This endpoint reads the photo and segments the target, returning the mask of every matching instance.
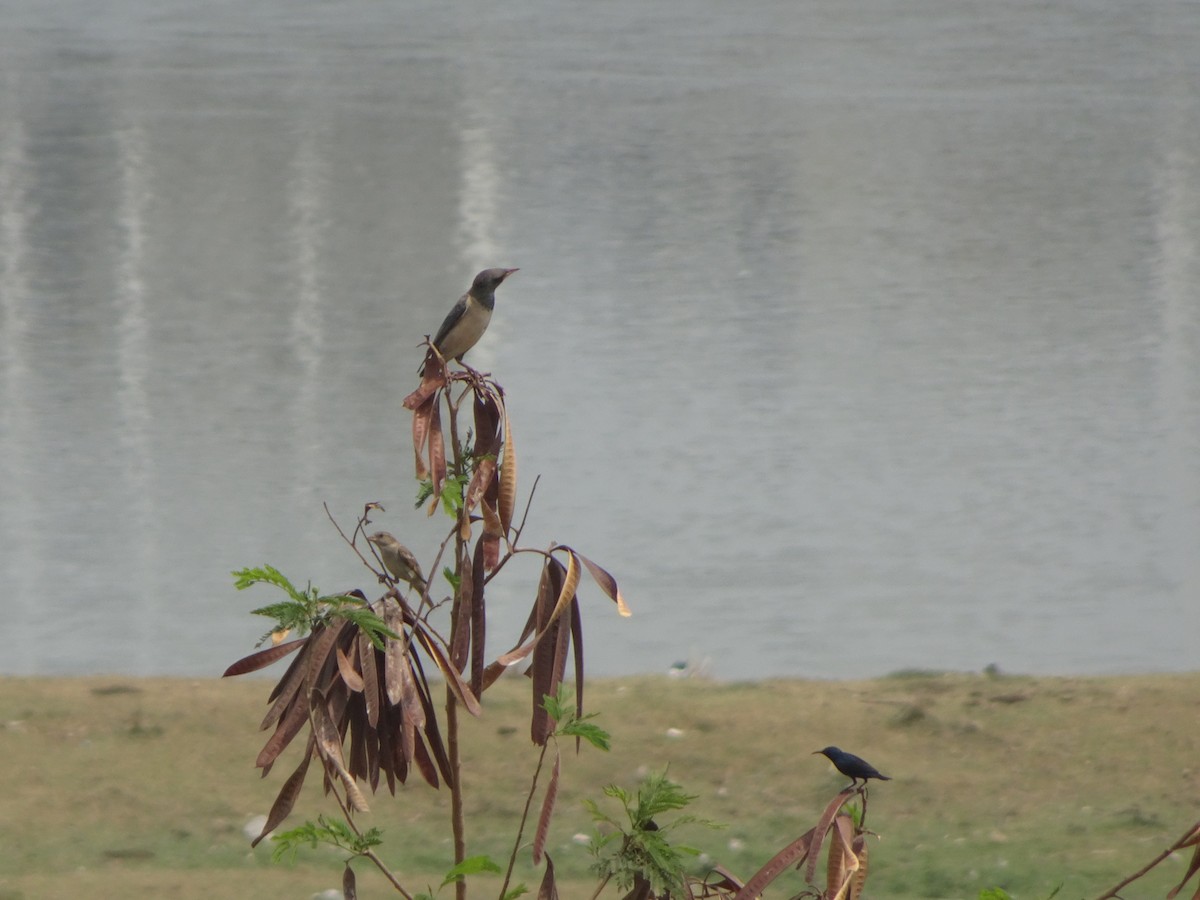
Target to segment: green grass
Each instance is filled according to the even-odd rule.
[[[833,743],[861,754],[895,780],[871,787],[867,825],[880,836],[871,845],[868,897],[973,898],[982,887],[1002,886],[1017,898],[1044,898],[1061,882],[1063,899],[1094,896],[1146,862],[1200,817],[1200,674],[1091,679],[1003,677],[907,672],[874,681],[730,684],[646,677],[590,683],[587,705],[613,737],[613,751],[564,752],[558,811],[549,841],[564,898],[590,897],[589,856],[574,836],[592,831],[581,801],[612,781],[633,789],[644,774],[670,765],[670,778],[700,797],[688,811],[727,824],[721,831],[689,827],[679,836],[743,878],[814,823],[823,806],[845,782],[814,749]],[[293,865],[272,864],[269,845],[251,851],[241,829],[250,816],[267,812],[300,747],[292,747],[265,781],[252,764],[267,734],[256,730],[271,683],[259,680],[7,679],[0,680],[0,900],[90,896],[184,900],[222,896],[301,898],[340,884],[340,857],[332,851],[302,854]],[[525,678],[504,679],[486,694],[484,716],[464,722],[469,850],[506,861],[535,762],[527,721],[531,703]],[[437,881],[450,861],[447,794],[411,780],[396,796],[378,794],[364,822],[386,829],[383,855],[417,890]],[[1170,860],[1124,896],[1162,897],[1183,872],[1184,860]],[[315,768],[288,826],[336,808],[322,797]],[[384,880],[358,862],[360,895],[389,896]],[[792,872],[767,896],[788,897],[803,886]],[[519,878],[535,890],[540,878],[525,850]],[[472,897],[494,897],[499,883],[488,883]]]

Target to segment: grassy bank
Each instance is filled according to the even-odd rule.
[[[1042,898],[1062,882],[1061,899],[1093,896],[1134,870],[1200,817],[1200,674],[1090,679],[911,674],[860,682],[775,681],[742,685],[645,677],[590,684],[587,704],[613,736],[613,751],[564,756],[563,785],[549,847],[571,898],[587,898],[587,855],[574,836],[592,830],[580,798],[597,797],[609,781],[633,788],[643,773],[669,765],[671,778],[699,797],[691,811],[727,824],[720,832],[693,827],[679,835],[745,879],[778,848],[811,826],[824,803],[845,783],[814,750],[832,743],[861,754],[896,780],[872,787],[869,824],[881,837],[871,848],[870,897],[974,897],[981,887],[1002,885],[1018,898]],[[337,855],[318,851],[283,867],[271,863],[269,846],[250,850],[242,828],[252,815],[265,814],[300,748],[292,748],[265,781],[252,764],[267,734],[256,731],[271,684],[262,681],[0,678],[0,899],[69,897],[302,898],[340,883]],[[535,759],[527,735],[528,687],[517,677],[490,690],[483,719],[467,721],[468,828],[473,851],[506,860]],[[446,796],[414,781],[393,797],[374,797],[370,822],[386,829],[385,857],[421,888],[447,866]],[[1161,897],[1183,873],[1183,860],[1170,860],[1126,897]],[[313,775],[289,824],[332,810]],[[360,868],[360,897],[390,896],[380,877]],[[787,896],[801,887],[795,876],[772,896]],[[520,876],[534,889],[540,874],[526,866]]]

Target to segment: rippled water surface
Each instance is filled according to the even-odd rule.
[[[368,500],[387,508],[376,520],[431,559],[444,526],[414,510],[409,424],[399,400],[414,385],[419,343],[483,266],[520,266],[500,292],[491,330],[469,357],[507,387],[526,489],[540,473],[526,543],[570,542],[616,573],[635,617],[621,621],[596,590],[584,591],[588,663],[594,674],[658,671],[686,659],[721,677],[872,675],[906,667],[1081,673],[1195,668],[1200,590],[1200,4],[860,3],[505,2],[461,16],[440,3],[68,3],[0,3],[0,571],[4,673],[213,673],[250,649],[266,625],[246,612],[275,598],[265,589],[234,593],[230,570],[266,562],[331,591],[372,582],[332,529],[322,503],[346,526]],[[490,636],[498,653],[516,638],[535,588],[533,563],[492,583]]]

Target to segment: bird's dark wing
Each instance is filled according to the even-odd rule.
[[[862,758],[852,754],[844,753],[844,768],[839,767],[844,774],[859,778],[878,778],[884,780],[891,780],[886,776],[882,775],[876,768]]]
[[[464,294],[456,303],[444,320],[434,338],[433,343],[440,350],[443,341],[457,323],[461,320],[467,309],[468,299],[468,295]]]

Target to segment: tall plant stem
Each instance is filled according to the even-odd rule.
[[[456,866],[466,860],[466,843],[464,813],[464,803],[461,775],[461,758],[457,700],[447,685],[446,694],[447,750],[450,770],[451,820],[454,844],[454,859]],[[465,599],[462,594],[462,570],[465,542],[460,521],[455,527],[455,573],[458,579],[451,614],[450,636],[453,643],[460,622],[460,612]],[[465,463],[457,426],[459,403],[454,400],[447,385],[446,398],[448,410],[454,473],[461,476],[465,470]],[[455,884],[456,900],[466,900],[467,886],[465,878],[459,878]]]
[[[448,754],[450,767],[451,782],[449,786],[451,794],[451,814],[454,845],[455,865],[461,864],[466,858],[466,844],[461,775],[461,758],[459,744],[458,704],[450,689],[447,687],[446,696]],[[465,878],[459,878],[456,883],[456,900],[466,900],[467,887]]]
[[[540,753],[518,829],[500,893],[500,900],[502,900],[507,892],[508,887],[522,840],[524,827],[527,821],[539,778],[544,762],[548,746],[548,742],[542,744]]]

